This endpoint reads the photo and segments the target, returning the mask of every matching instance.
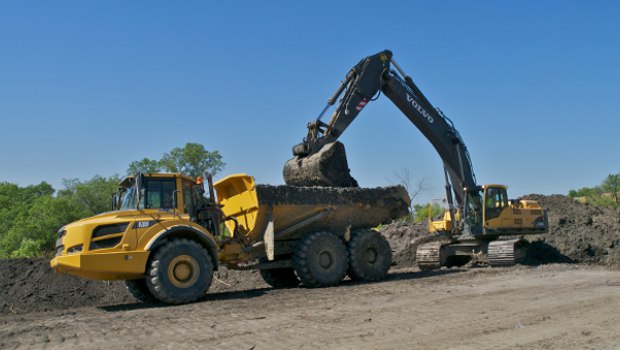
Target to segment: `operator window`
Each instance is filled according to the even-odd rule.
[[[193,184],[191,182],[184,180],[182,183],[183,191],[184,207],[185,213],[189,213],[193,215],[195,209],[194,192]]]
[[[147,209],[172,209],[174,205],[173,197],[175,193],[176,188],[174,179],[149,179],[146,184],[146,193],[145,200]]]

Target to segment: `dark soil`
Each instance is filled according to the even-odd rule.
[[[88,306],[106,306],[133,303],[137,302],[126,289],[124,282],[120,281],[93,281],[67,275],[55,273],[50,267],[48,259],[39,258],[37,259],[20,259],[0,260],[0,314],[18,314],[30,312],[39,312]],[[214,293],[226,291],[236,291],[267,287],[257,271],[233,271],[220,266],[220,271],[216,272],[209,293]]]
[[[554,248],[564,256],[576,262],[604,264],[614,266],[620,266],[620,212],[616,209],[608,207],[600,207],[578,202],[566,196],[560,195],[545,196],[541,195],[529,195],[522,198],[539,200],[543,207],[548,209],[548,216],[550,229],[548,234],[530,237],[531,242],[537,240],[545,243]]]

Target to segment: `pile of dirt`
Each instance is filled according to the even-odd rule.
[[[418,246],[434,239],[434,237],[428,234],[428,226],[426,222],[420,223],[409,224],[403,221],[398,221],[382,227],[380,231],[387,239],[393,251],[392,265],[402,267],[415,266],[415,254]]]
[[[548,196],[533,194],[522,198],[538,200],[544,208],[548,208],[548,216],[550,228],[548,234],[531,237],[530,240],[536,239],[551,246],[564,256],[576,262],[591,263],[596,263],[614,266],[620,266],[620,211],[615,208],[594,206],[576,201],[569,197],[561,195],[552,195]]]
[[[612,208],[595,206],[578,202],[569,197],[561,195],[552,195],[548,196],[533,194],[521,198],[537,200],[547,209],[550,229],[547,234],[526,236],[531,243],[528,248],[526,264],[534,265],[552,263],[576,262],[581,263],[593,263],[614,266],[620,266],[620,210]],[[409,225],[399,222],[384,226],[380,231],[387,237],[394,252],[393,263],[399,266],[413,266],[415,262],[415,251],[419,245],[433,239],[428,233],[426,223]]]
[[[49,266],[49,259],[20,259],[0,260],[0,314],[18,314],[32,312],[39,312],[88,306],[105,306],[129,304],[137,302],[126,289],[124,282],[93,281],[63,274],[57,274]],[[215,274],[209,293],[215,293],[227,291],[236,291],[267,287],[257,271],[233,271],[222,267]]]

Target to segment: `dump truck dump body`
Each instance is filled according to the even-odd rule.
[[[309,232],[324,230],[340,236],[347,230],[359,228],[371,228],[404,216],[408,213],[409,199],[407,192],[402,186],[376,188],[301,187],[289,186],[254,185],[249,176],[241,175],[233,175],[215,183],[219,203],[223,206],[224,214],[236,218],[241,232],[252,242],[261,241],[269,221],[273,223],[276,236],[280,232],[286,233],[286,239],[297,239]],[[228,222],[228,230],[234,230],[233,223]]]

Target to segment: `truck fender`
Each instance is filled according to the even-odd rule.
[[[209,232],[204,232],[188,225],[175,225],[159,232],[152,237],[145,247],[145,250],[150,251],[158,246],[163,240],[173,238],[185,238],[193,240],[199,243],[206,249],[210,256],[213,264],[214,270],[218,270],[218,264],[217,247],[215,243],[215,240]]]

